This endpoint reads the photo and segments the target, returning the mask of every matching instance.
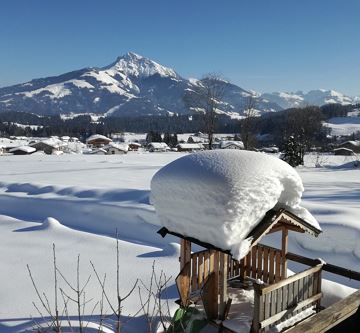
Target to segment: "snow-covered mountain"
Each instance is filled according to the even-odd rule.
[[[0,111],[16,111],[29,112],[37,114],[67,114],[94,113],[109,116],[121,116],[183,114],[201,111],[198,105],[185,105],[184,96],[197,93],[202,84],[201,80],[183,78],[172,69],[161,65],[145,57],[130,52],[117,58],[115,62],[102,68],[85,68],[57,76],[37,79],[21,84],[8,87],[0,88]],[[224,94],[220,101],[218,112],[234,117],[241,117],[251,95],[256,101],[256,109],[261,113],[278,111],[289,107],[310,104],[319,105],[330,102],[351,103],[351,98],[332,91],[313,91],[306,94],[300,93],[293,94],[287,93],[259,94],[249,90],[245,90],[226,81],[222,81]]]
[[[195,93],[201,84],[199,80],[183,78],[172,69],[161,65],[145,57],[130,52],[118,58],[115,62],[102,68],[86,68],[57,76],[33,80],[29,82],[8,87],[0,88],[0,111],[21,111],[39,114],[99,113],[109,116],[134,115],[149,115],[182,114],[199,111],[195,105],[189,112],[189,107],[185,106],[184,99],[185,93]],[[219,112],[234,116],[238,116],[242,113],[248,96],[254,96],[258,99],[257,107],[260,112],[271,111],[277,111],[281,109],[276,103],[265,101],[256,94],[224,81],[224,96],[221,101]]]
[[[359,103],[360,101],[360,97],[353,97],[347,96],[339,92],[332,90],[319,89],[317,90],[312,90],[306,93],[300,91],[293,93],[283,92],[265,93],[261,95],[262,98],[277,104],[283,108],[299,107],[309,105],[314,105],[319,106],[333,103],[345,105]]]

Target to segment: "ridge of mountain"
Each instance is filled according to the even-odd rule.
[[[7,87],[0,88],[0,111],[17,111],[28,112],[43,115],[49,114],[94,113],[109,116],[169,115],[202,112],[198,107],[185,105],[184,94],[196,94],[201,84],[201,80],[183,78],[175,70],[132,52],[128,52],[109,65],[102,67],[89,67],[55,76],[32,80],[28,82]],[[356,102],[360,102],[360,98],[352,98],[332,90],[314,90],[309,92],[260,94],[243,88],[223,80],[224,93],[219,106],[218,112],[234,118],[241,117],[250,95],[256,100],[256,109],[258,114],[269,112],[274,112],[291,107],[310,104],[319,105],[330,103],[350,104]]]

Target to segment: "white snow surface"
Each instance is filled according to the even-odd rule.
[[[129,152],[125,155],[50,155],[0,156],[0,333],[34,333],[34,320],[42,324],[41,318],[32,304],[37,298],[26,269],[26,264],[30,265],[32,272],[41,292],[46,292],[53,307],[52,243],[56,244],[58,266],[71,283],[76,281],[76,257],[81,254],[81,282],[84,283],[89,273],[93,275],[87,289],[87,299],[95,298],[85,309],[85,319],[92,321],[86,331],[97,332],[93,323],[98,322],[99,308],[95,308],[94,317],[90,319],[92,306],[101,296],[101,291],[88,261],[93,260],[100,275],[107,273],[107,286],[111,300],[115,301],[116,279],[114,230],[118,230],[120,254],[120,294],[126,295],[137,277],[149,284],[153,260],[158,273],[162,268],[168,277],[172,276],[167,291],[167,296],[172,312],[177,306],[173,301],[178,298],[174,281],[179,271],[179,238],[168,236],[163,239],[155,232],[161,227],[153,206],[149,203],[150,183],[153,176],[162,166],[189,154],[176,152],[162,153]],[[305,189],[301,203],[311,211],[320,223],[324,232],[317,238],[304,234],[289,232],[289,251],[311,258],[321,257],[328,263],[360,271],[360,227],[359,223],[360,209],[360,169],[347,166],[350,157],[327,155],[321,156],[321,167],[315,167],[316,156],[306,155],[305,166],[297,169],[303,181]],[[327,306],[350,294],[360,287],[359,282],[324,272],[323,286],[324,297],[321,304]],[[139,309],[139,297],[137,291],[123,303],[123,333],[148,333],[145,317],[140,313],[131,318]],[[264,238],[263,243],[279,248],[281,241],[275,233]],[[23,140],[0,139],[0,144],[12,145]],[[290,268],[297,273],[306,267],[289,262]],[[143,139],[145,134],[130,134],[126,139]],[[109,333],[113,331],[113,322],[106,322]],[[142,298],[146,299],[147,291],[141,288]],[[74,319],[76,311],[71,309],[70,313]],[[59,283],[63,288],[64,284],[60,279]]]
[[[234,257],[240,259],[247,254],[251,239],[246,238],[249,233],[263,218],[268,210],[273,209],[284,208],[305,219],[319,229],[321,229],[315,218],[304,208],[300,206],[301,196],[304,188],[300,177],[294,169],[286,163],[277,158],[261,153],[246,151],[222,150],[202,152],[183,157],[162,168],[153,178],[151,184],[152,201],[162,224],[171,231],[209,243],[225,250],[230,250]]]

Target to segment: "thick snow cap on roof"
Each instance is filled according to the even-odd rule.
[[[162,224],[169,230],[188,237],[192,237],[225,250],[229,250],[235,258],[240,259],[248,252],[251,240],[245,238],[249,233],[263,218],[270,209],[285,208],[320,229],[318,222],[306,209],[300,206],[301,196],[304,189],[299,175],[290,165],[275,157],[256,152],[233,150],[217,150],[200,152],[182,157],[165,166],[156,173],[151,182],[151,199]]]
[[[103,135],[97,134],[93,134],[95,135],[92,135],[86,139],[86,142],[88,142],[99,139],[106,141],[112,142],[111,141],[113,140]]]

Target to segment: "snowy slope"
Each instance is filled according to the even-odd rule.
[[[312,90],[306,93],[301,91],[295,92],[283,92],[265,93],[260,96],[266,100],[279,104],[282,108],[301,107],[301,106],[314,105],[319,106],[327,104],[340,104],[344,105],[353,104],[359,103],[360,97],[351,97],[339,92],[332,90],[319,89],[317,90]]]
[[[26,83],[0,89],[0,111],[13,111],[32,112],[38,114],[96,113],[111,116],[134,115],[164,115],[177,113],[182,114],[189,112],[189,108],[184,105],[184,98],[185,92],[195,93],[201,81],[192,79],[188,80],[183,78],[172,69],[161,65],[148,58],[130,52],[117,58],[115,62],[102,68],[86,68],[54,77],[33,80]],[[257,100],[257,107],[260,112],[276,111],[282,109],[277,104],[264,100],[256,94],[224,81],[224,95],[218,112],[234,116],[241,115],[248,96],[254,96]],[[196,113],[196,104],[191,111]]]

